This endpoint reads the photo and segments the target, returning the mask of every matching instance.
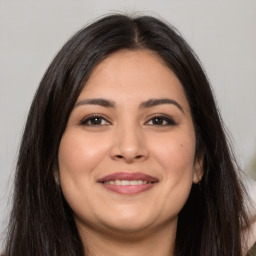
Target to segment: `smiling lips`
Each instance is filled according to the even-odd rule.
[[[97,182],[100,183],[106,188],[114,192],[124,195],[128,195],[137,194],[145,191],[153,187],[158,181],[159,180],[151,176],[141,173],[135,173],[121,172],[119,173],[114,173],[106,176],[98,180]]]

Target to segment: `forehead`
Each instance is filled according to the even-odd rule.
[[[98,64],[91,74],[78,99],[101,97],[118,100],[133,100],[137,99],[141,101],[146,100],[149,98],[163,98],[170,97],[180,101],[188,108],[187,100],[181,83],[174,73],[155,52],[147,50],[138,50],[134,51],[126,50],[122,50],[114,53]]]

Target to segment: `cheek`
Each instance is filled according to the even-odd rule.
[[[152,141],[152,149],[153,153],[158,160],[158,161],[166,171],[167,175],[171,174],[177,176],[190,172],[192,172],[194,163],[195,153],[195,137],[193,133],[189,132],[190,133],[177,133],[161,138],[161,140],[157,142]]]
[[[193,178],[194,161],[195,153],[195,140],[193,134],[187,133],[189,134],[182,135],[176,134],[172,136],[167,137],[158,143],[154,143],[155,146],[152,145],[152,151],[158,163],[163,171],[163,181],[164,186],[163,191],[164,195],[161,197],[165,199],[163,206],[166,207],[166,212],[173,211],[177,214],[181,209],[185,203],[189,195],[191,189]]]
[[[84,136],[83,132],[66,132],[63,136],[60,144],[59,151],[59,161],[60,173],[68,172],[74,179],[77,178],[79,179],[81,175],[89,175],[91,172],[106,155],[108,151],[107,143],[103,143],[100,135],[96,137],[88,136]]]
[[[90,199],[92,196],[91,190],[93,185],[95,181],[93,177],[95,177],[93,174],[97,168],[97,167],[106,156],[108,151],[107,147],[107,143],[102,143],[100,135],[96,137],[89,136],[85,136],[83,132],[71,131],[66,131],[63,136],[60,143],[58,159],[59,159],[59,166],[60,180],[61,188],[65,198],[70,206],[74,212],[79,212],[82,205],[90,203]]]

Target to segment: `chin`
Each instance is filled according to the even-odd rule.
[[[104,222],[105,226],[111,230],[125,234],[135,233],[139,233],[149,229],[153,228],[157,225],[157,221],[155,220],[159,219],[155,216],[150,216],[144,215],[146,214],[142,212],[138,213],[138,212],[135,214],[129,213],[123,214],[125,215],[119,214],[118,216],[112,215],[113,216],[106,219],[106,217]]]
[[[115,234],[121,237],[123,236],[127,236],[132,235],[137,237],[141,235],[142,235],[150,230],[151,225],[150,224],[140,223],[135,223],[132,221],[124,223],[125,222],[120,223],[110,224],[108,223],[106,227],[109,233]]]

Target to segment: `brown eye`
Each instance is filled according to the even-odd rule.
[[[152,119],[152,123],[155,125],[164,125],[168,124],[168,122],[162,118],[157,117],[157,118]]]
[[[172,118],[164,116],[157,116],[155,117],[150,119],[147,123],[148,125],[163,126],[176,125],[176,123]]]
[[[93,126],[109,125],[110,123],[104,118],[100,116],[89,116],[91,117],[86,117],[86,118],[81,120],[80,123],[80,125]]]

